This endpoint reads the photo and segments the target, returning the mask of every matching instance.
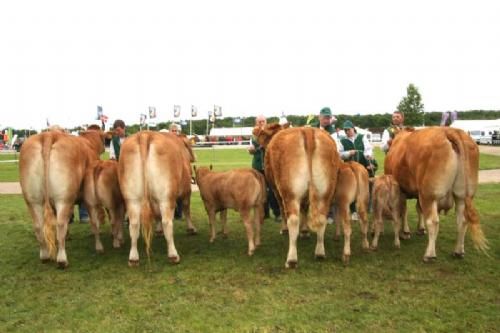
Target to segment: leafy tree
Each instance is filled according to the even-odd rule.
[[[424,124],[424,105],[422,104],[421,97],[417,87],[413,84],[411,82],[407,88],[407,96],[403,97],[398,106],[397,110],[401,112],[405,115],[405,125],[416,125],[418,126]]]

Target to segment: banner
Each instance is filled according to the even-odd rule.
[[[101,120],[101,118],[103,115],[103,110],[102,106],[99,106],[98,104],[97,109],[97,115],[96,120]]]
[[[141,114],[140,117],[140,124],[141,126],[145,126],[146,124],[147,115],[145,114]]]
[[[181,110],[181,106],[179,105],[174,105],[174,117],[176,118],[180,117]]]
[[[193,104],[191,107],[191,117],[196,117],[197,115],[197,109]]]
[[[221,117],[222,115],[222,110],[221,106],[218,106],[214,105],[214,116],[217,117]]]
[[[150,119],[155,118],[156,118],[156,108],[151,106],[149,108],[149,117]]]
[[[50,127],[50,123],[48,118],[46,118],[46,124],[47,128]]]
[[[447,121],[450,115],[450,113],[448,112],[443,112],[442,114],[441,123],[440,121],[440,126],[446,126]]]

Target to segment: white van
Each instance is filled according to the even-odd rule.
[[[481,131],[479,130],[472,130],[468,132],[472,139],[477,143],[479,143],[481,136]]]

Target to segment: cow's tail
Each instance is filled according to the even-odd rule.
[[[44,201],[43,218],[44,222],[43,227],[43,233],[45,242],[48,248],[50,258],[55,259],[57,250],[56,245],[56,236],[55,234],[56,218],[55,214],[50,202],[50,195],[49,190],[50,186],[49,181],[50,155],[51,149],[54,141],[54,137],[52,133],[48,133],[42,137],[42,152],[44,172],[44,196],[43,203]]]
[[[313,168],[312,163],[313,157],[316,147],[314,131],[311,129],[304,129],[302,132],[304,140],[304,145],[305,153],[307,161],[309,174],[308,188],[309,200],[309,211],[308,226],[311,230],[315,232],[319,230],[322,225],[320,221],[320,217],[318,207],[319,200],[319,196],[315,185],[313,179]]]
[[[468,174],[469,176],[472,161],[470,159],[469,152],[462,138],[457,130],[448,129],[445,133],[452,146],[453,150],[457,153],[459,160],[459,168],[461,164],[464,169],[461,170],[465,189],[465,199],[464,197],[465,204],[464,215],[466,223],[468,223],[470,227],[471,235],[475,248],[485,253],[489,249],[487,240],[484,235],[480,223],[479,215],[473,203],[473,193],[470,194]]]
[[[141,134],[138,139],[139,143],[140,153],[142,164],[143,186],[143,195],[141,207],[140,222],[141,224],[143,237],[146,245],[146,252],[149,260],[151,249],[152,231],[153,227],[152,224],[153,216],[150,201],[149,189],[148,184],[148,178],[146,169],[150,146],[150,142],[151,138],[150,134]]]

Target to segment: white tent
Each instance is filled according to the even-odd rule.
[[[484,130],[490,128],[496,128],[500,127],[500,119],[496,119],[494,120],[455,120],[450,126],[450,127],[457,128],[464,130],[465,132],[478,131]]]

